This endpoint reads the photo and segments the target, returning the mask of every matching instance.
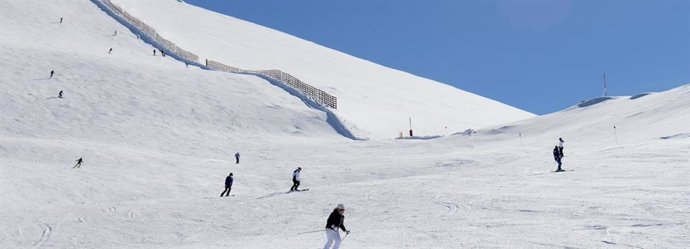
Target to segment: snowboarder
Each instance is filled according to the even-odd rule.
[[[54,70],[51,70],[50,74],[50,78],[52,78],[54,75]]]
[[[236,164],[239,164],[240,160],[240,155],[238,151],[234,156],[235,156],[236,162]]]
[[[156,56],[156,49],[153,49],[153,56]]]
[[[108,52],[110,55],[112,53],[113,49],[114,48],[110,48]]]
[[[558,163],[558,170],[557,168],[556,172],[564,171],[561,168],[561,164],[562,154],[560,154],[560,150],[558,146],[555,146],[553,150],[553,153],[555,161]]]
[[[73,168],[80,168],[80,167],[83,162],[82,158],[78,158],[80,159],[76,160],[77,162]]]
[[[58,98],[62,98],[63,96],[63,90],[60,90],[58,96]]]
[[[564,156],[563,152],[563,148],[564,140],[561,138],[559,138],[559,146],[558,144],[560,156],[562,157]]]
[[[291,191],[299,191],[297,188],[299,187],[301,179],[300,172],[301,174],[301,167],[298,167],[297,169],[293,171],[293,176],[292,181],[293,179],[293,185],[290,190]]]
[[[345,228],[344,223],[344,214],[345,208],[343,204],[338,204],[337,206],[329,216],[327,222],[325,232],[326,232],[327,240],[326,244],[324,245],[324,249],[337,249],[340,247],[341,239],[339,232],[339,229],[341,229],[347,234],[351,232]]]
[[[224,193],[226,197],[230,194],[232,185],[233,183],[233,173],[231,173],[226,177],[225,184],[225,190],[221,193],[220,197],[223,197]],[[227,190],[227,194],[226,192]]]

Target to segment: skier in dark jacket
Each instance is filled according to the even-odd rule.
[[[238,151],[235,155],[236,160],[236,164],[239,164],[240,160],[240,155]]]
[[[233,183],[233,173],[231,173],[226,177],[225,184],[225,190],[221,193],[220,197],[223,197],[224,193],[226,197],[230,194],[232,185]]]
[[[51,70],[50,74],[50,78],[52,78],[54,75],[54,70]]]
[[[82,158],[78,158],[80,159],[76,160],[77,162],[73,168],[80,168],[80,166],[81,166],[83,162]]]
[[[58,98],[63,98],[63,90],[60,90],[58,96]]]
[[[338,204],[337,206],[329,216],[327,222],[325,231],[327,236],[327,241],[325,245],[324,244],[324,249],[337,249],[340,247],[341,239],[339,232],[339,229],[342,229],[347,235],[351,232],[345,228],[344,223],[344,217],[343,212],[344,214],[345,209],[343,204]]]
[[[553,153],[555,161],[558,163],[558,170],[557,168],[556,172],[564,171],[561,168],[561,164],[562,155],[558,146],[555,146],[554,150],[553,148]]]
[[[293,176],[292,181],[293,179],[293,185],[290,190],[291,191],[300,191],[297,189],[299,186],[301,181],[301,177],[300,174],[302,169],[300,168],[302,167],[298,167],[294,172],[293,170]]]

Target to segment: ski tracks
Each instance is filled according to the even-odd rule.
[[[49,224],[45,223],[42,223],[43,231],[40,238],[36,241],[33,243],[33,247],[31,248],[40,248],[45,242],[49,240],[53,229],[52,228]]]
[[[441,195],[439,193],[434,199],[434,203],[439,205],[443,206],[449,210],[444,214],[440,216],[444,216],[442,217],[454,215],[458,211],[459,207],[458,203],[451,202],[447,202],[440,199]]]

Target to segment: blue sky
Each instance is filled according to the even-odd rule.
[[[603,86],[602,74],[606,72],[610,95],[632,95],[643,92],[667,90],[690,82],[690,0],[414,0],[259,0],[185,0],[188,3],[275,29],[373,62],[435,80],[538,114],[545,114],[566,108],[583,100],[601,95]]]

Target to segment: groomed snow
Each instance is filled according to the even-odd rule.
[[[342,249],[460,248],[690,248],[690,84],[658,93],[588,102],[548,115],[479,129],[471,136],[458,134],[430,140],[382,140],[354,141],[340,136],[326,121],[325,113],[309,108],[292,95],[256,77],[204,71],[167,58],[151,56],[153,50],[88,1],[59,1],[49,4],[39,0],[9,1],[0,2],[0,40],[2,97],[0,104],[0,248],[322,248],[326,238],[323,231],[328,214],[339,202],[347,206],[345,225],[353,232],[343,241]],[[553,173],[555,166],[551,152],[559,136],[565,140],[564,173]],[[304,169],[302,187],[311,191],[287,194],[292,170],[300,165]],[[227,173],[236,174],[231,198],[219,198]],[[70,169],[81,156],[85,160],[81,169]],[[233,154],[241,152],[241,164],[234,164]],[[64,99],[55,98],[59,90],[64,90]],[[48,80],[51,69],[57,74]]]

